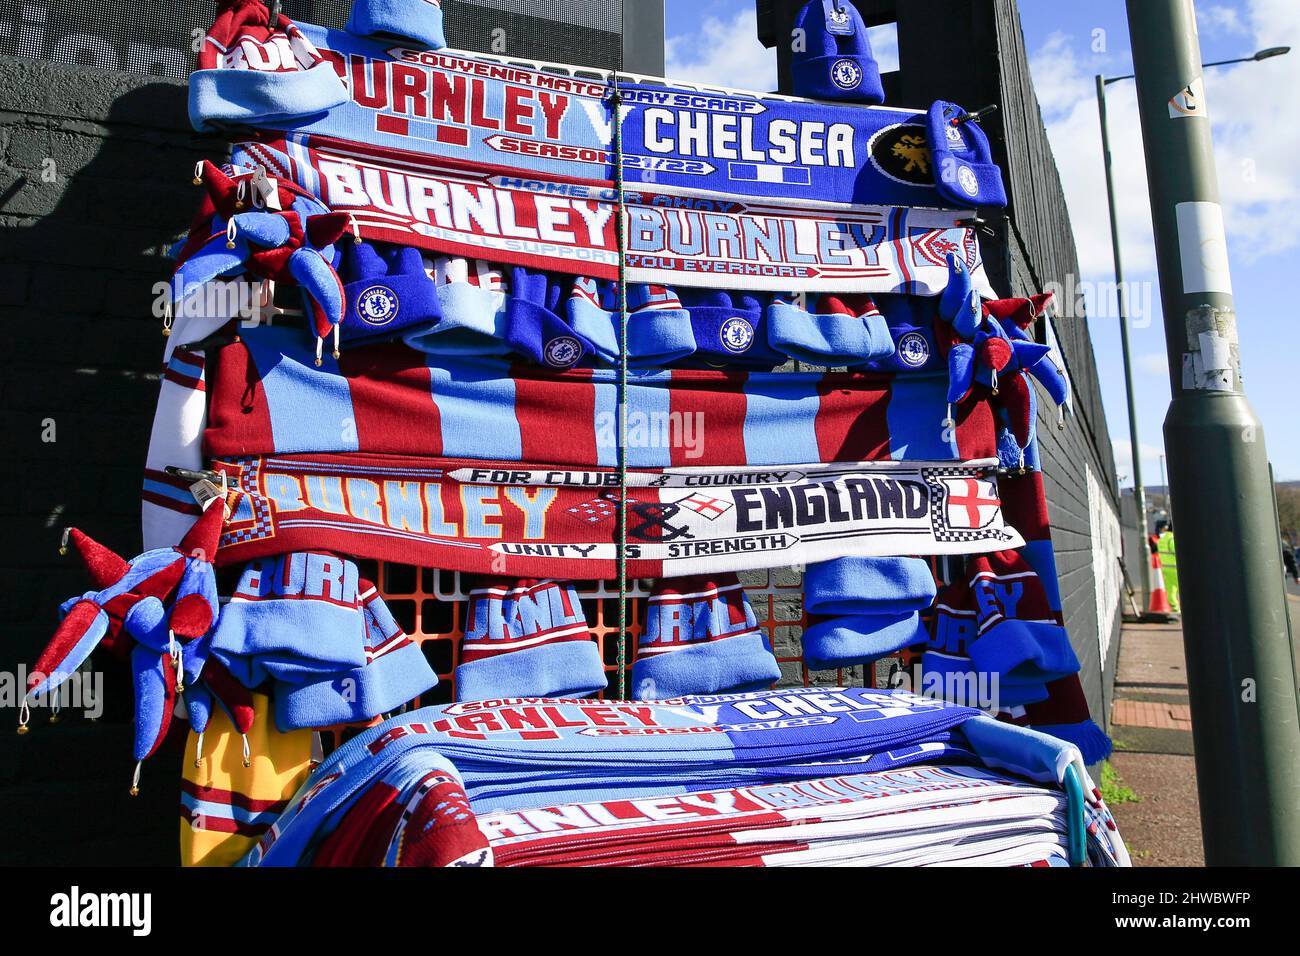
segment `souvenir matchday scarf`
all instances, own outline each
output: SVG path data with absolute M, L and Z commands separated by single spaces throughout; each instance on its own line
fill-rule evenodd
M 819 102 L 740 91 L 699 90 L 666 79 L 644 84 L 629 76 L 620 84 L 624 172 L 631 191 L 643 182 L 674 194 L 825 206 L 843 205 L 952 206 L 934 186 L 945 172 L 932 164 L 926 114 L 904 109 Z M 454 158 L 539 174 L 608 181 L 613 177 L 612 78 L 564 75 L 450 50 L 422 50 L 390 45 L 303 23 L 300 31 L 347 85 L 349 100 L 312 119 L 264 120 L 258 125 L 412 152 L 427 159 Z

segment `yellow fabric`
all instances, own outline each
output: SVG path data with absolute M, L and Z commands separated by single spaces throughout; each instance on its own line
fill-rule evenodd
M 254 693 L 255 720 L 248 736 L 251 766 L 244 767 L 243 740 L 224 711 L 217 706 L 203 736 L 202 760 L 195 766 L 199 735 L 190 732 L 183 763 L 180 830 L 182 866 L 230 866 L 242 858 L 274 821 L 280 810 L 309 774 L 312 738 L 310 729 L 281 733 L 276 729 L 269 697 Z
M 1180 610 L 1178 576 L 1174 533 L 1170 531 L 1165 531 L 1158 537 L 1157 548 L 1160 560 L 1162 577 L 1167 594 L 1171 609 L 1176 612 Z

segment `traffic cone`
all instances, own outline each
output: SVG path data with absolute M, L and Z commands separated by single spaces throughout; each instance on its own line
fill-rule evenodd
M 1150 571 L 1149 575 L 1150 589 L 1150 597 L 1147 617 L 1166 619 L 1173 613 L 1169 602 L 1163 579 L 1162 567 L 1158 552 L 1153 550 L 1150 555 Z

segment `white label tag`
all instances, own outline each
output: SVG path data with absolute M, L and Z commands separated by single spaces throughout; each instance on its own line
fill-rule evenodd
M 1176 204 L 1176 217 L 1184 293 L 1188 294 L 1206 292 L 1232 294 L 1222 209 L 1218 203 L 1206 202 L 1184 202 Z

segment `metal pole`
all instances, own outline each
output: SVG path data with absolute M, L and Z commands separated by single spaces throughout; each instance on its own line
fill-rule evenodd
M 1126 297 L 1121 258 L 1119 229 L 1113 181 L 1112 156 L 1109 142 L 1104 77 L 1098 73 L 1095 78 L 1101 134 L 1116 289 L 1116 299 L 1121 336 L 1122 355 L 1128 414 L 1135 502 L 1139 523 L 1140 545 L 1145 549 L 1147 531 L 1146 518 L 1146 500 L 1140 461 L 1141 454 L 1134 391 Z M 1139 584 L 1143 607 L 1147 606 L 1147 592 L 1150 584 L 1144 578 Z
M 1183 628 L 1206 861 L 1211 865 L 1300 865 L 1300 723 L 1287 626 L 1278 527 L 1261 427 L 1241 388 L 1239 348 L 1192 0 L 1128 0 L 1127 8 L 1146 161 L 1173 398 L 1164 425 L 1170 486 L 1178 488 L 1178 556 Z

